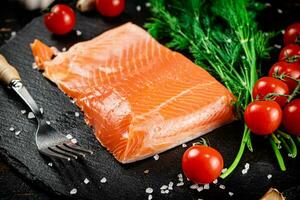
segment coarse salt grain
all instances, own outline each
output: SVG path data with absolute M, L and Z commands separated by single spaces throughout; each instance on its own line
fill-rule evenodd
M 190 189 L 198 189 L 199 187 L 199 185 L 198 184 L 194 184 L 190 186 Z
M 75 100 L 71 99 L 70 101 L 73 105 L 75 102 Z
M 177 176 L 178 178 L 182 178 L 183 176 L 180 172 Z
M 267 176 L 268 179 L 271 179 L 272 177 L 271 173 L 270 175 L 269 173 Z
M 277 9 L 277 11 L 280 15 L 281 14 L 284 12 L 280 9 Z
M 106 183 L 107 181 L 108 180 L 104 177 L 99 181 L 102 183 Z
M 85 178 L 83 182 L 86 184 L 88 184 L 90 182 L 89 179 Z
M 182 144 L 183 149 L 184 148 L 188 146 L 184 143 L 185 144 Z
M 43 115 L 44 111 L 42 107 L 41 106 L 40 111 Z
M 62 52 L 65 52 L 67 50 L 65 46 L 63 49 L 62 47 Z
M 152 200 L 153 196 L 151 194 L 149 195 L 148 196 L 148 200 Z
M 14 127 L 10 127 L 9 129 L 10 131 L 14 131 L 16 129 Z
M 52 164 L 54 163 L 50 162 L 49 161 L 48 166 L 52 167 L 54 165 Z
M 203 191 L 204 189 L 205 188 L 201 186 L 196 190 L 199 192 Z
M 165 194 L 168 194 L 169 192 L 169 190 L 165 190 Z
M 71 134 L 67 134 L 66 137 L 68 139 L 72 139 L 73 138 Z
M 153 189 L 149 187 L 147 188 L 146 188 L 145 192 L 149 194 L 153 193 Z
M 281 30 L 281 33 L 284 34 L 285 34 L 285 30 Z
M 79 117 L 80 113 L 79 115 L 79 112 L 75 112 L 75 117 Z
M 163 185 L 159 188 L 162 190 L 164 190 L 168 188 L 168 186 L 167 185 Z
M 282 46 L 278 44 L 274 44 L 274 47 L 278 49 L 280 49 Z
M 36 117 L 34 115 L 33 112 L 29 112 L 28 115 L 28 119 L 32 119 Z
M 72 141 L 71 142 L 74 144 L 78 143 L 76 142 L 78 141 L 74 138 L 70 140 Z
M 34 63 L 36 62 L 32 63 L 32 69 L 37 69 L 38 67 L 36 63 Z
M 77 189 L 75 188 L 73 188 L 70 192 L 71 196 L 72 195 L 77 193 Z
M 248 163 L 245 164 L 245 169 L 249 169 L 250 168 L 250 164 Z
M 79 30 L 76 30 L 76 34 L 77 36 L 81 36 L 82 34 L 83 33 Z
M 147 174 L 149 173 L 149 170 L 144 170 L 144 173 Z
M 16 36 L 16 32 L 14 30 L 13 32 L 12 30 L 11 35 L 12 38 Z
M 142 8 L 140 7 L 142 6 L 138 5 L 137 4 L 136 9 L 139 13 L 140 12 Z
M 21 114 L 25 114 L 26 112 L 26 110 L 21 110 Z
M 146 1 L 145 6 L 149 8 L 150 6 L 151 8 L 151 3 L 149 2 L 147 2 Z
M 175 185 L 178 187 L 185 185 L 184 184 L 184 182 L 180 182 Z
M 215 179 L 213 182 L 213 184 L 217 184 L 218 183 L 218 179 Z
M 242 174 L 245 174 L 249 171 L 247 169 L 243 169 L 242 172 Z
M 153 158 L 156 160 L 160 159 L 159 158 L 159 155 L 157 153 Z
M 210 188 L 209 184 L 205 184 L 203 188 L 207 190 Z
M 15 135 L 18 136 L 21 132 L 21 130 L 19 130 L 15 132 Z
M 272 6 L 271 3 L 265 3 L 266 8 L 267 7 L 271 7 Z
M 225 185 L 221 184 L 220 186 L 219 184 L 219 188 L 224 190 L 225 189 Z
M 232 192 L 228 192 L 229 196 L 233 196 L 235 194 Z
M 51 122 L 47 120 L 46 123 L 46 124 L 50 125 L 51 123 Z

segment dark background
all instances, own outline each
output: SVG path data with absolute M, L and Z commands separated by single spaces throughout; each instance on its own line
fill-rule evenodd
M 43 192 L 42 188 L 37 188 L 31 183 L 24 179 L 4 162 L 0 156 L 0 199 L 58 199 L 58 196 L 53 196 L 47 193 Z M 1 0 L 0 13 L 0 44 L 3 44 L 11 39 L 11 32 L 16 32 L 35 17 L 41 14 L 39 11 L 29 12 L 23 9 L 16 0 Z M 299 16 L 300 0 L 289 0 L 280 3 L 271 1 L 272 9 L 267 9 L 259 18 L 261 22 L 261 28 L 267 30 L 281 30 L 289 24 L 296 20 L 300 21 Z M 282 46 L 281 33 L 277 38 L 273 42 Z M 279 50 L 275 48 L 272 52 L 273 58 L 277 55 Z M 265 63 L 266 66 L 270 66 L 274 59 L 272 59 Z M 284 12 L 280 15 L 277 10 L 279 7 Z M 71 3 L 75 1 L 67 1 Z

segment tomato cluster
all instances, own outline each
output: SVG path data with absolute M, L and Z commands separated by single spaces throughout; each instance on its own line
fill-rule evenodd
M 245 110 L 244 117 L 246 123 L 248 127 L 254 134 L 263 135 L 268 135 L 276 131 L 282 124 L 288 133 L 298 136 L 300 136 L 300 123 L 296 123 L 300 120 L 300 99 L 296 99 L 300 91 L 300 34 L 300 23 L 294 23 L 285 30 L 284 39 L 284 44 L 286 45 L 281 51 L 279 55 L 279 61 L 272 66 L 267 77 L 260 78 L 256 83 L 253 88 L 252 94 L 254 101 L 249 104 Z

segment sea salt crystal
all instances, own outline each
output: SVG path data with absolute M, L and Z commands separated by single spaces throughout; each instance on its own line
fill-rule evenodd
M 159 155 L 157 153 L 153 158 L 156 160 L 160 159 L 159 158 Z
M 187 146 L 184 142 L 182 145 L 183 148 L 187 147 Z
M 88 184 L 90 182 L 89 179 L 85 178 L 83 182 L 86 184 Z
M 242 172 L 242 174 L 245 174 L 249 171 L 247 169 L 243 169 Z
M 75 112 L 75 117 L 79 117 L 80 113 L 79 115 L 79 112 Z
M 153 193 L 153 189 L 149 187 L 147 188 L 146 188 L 145 192 L 149 194 Z
M 72 195 L 77 193 L 77 189 L 75 188 L 73 188 L 70 192 L 71 196 Z
M 235 194 L 232 192 L 228 192 L 229 196 L 233 196 Z
M 81 36 L 82 34 L 83 33 L 79 30 L 76 30 L 76 34 L 77 36 Z
M 199 192 L 203 191 L 204 189 L 205 188 L 201 186 L 196 190 Z
M 272 177 L 271 173 L 270 175 L 269 173 L 267 176 L 268 179 L 271 179 Z
M 67 134 L 66 137 L 68 139 L 72 139 L 73 138 L 71 134 Z
M 62 47 L 62 52 L 65 52 L 67 50 L 65 46 L 63 49 Z
M 21 110 L 21 114 L 25 114 L 26 112 L 26 110 Z
M 274 44 L 274 47 L 278 49 L 281 49 L 282 46 L 278 44 Z
M 149 195 L 148 196 L 148 200 L 152 200 L 153 196 L 151 194 Z
M 11 38 L 15 37 L 16 36 L 16 32 L 14 31 L 12 31 L 11 34 Z
M 265 3 L 266 8 L 267 7 L 271 7 L 272 6 L 271 3 Z
M 104 177 L 99 181 L 102 183 L 106 183 L 107 181 L 108 180 Z
M 19 130 L 15 132 L 15 135 L 18 136 L 21 132 L 21 130 Z
M 210 188 L 209 184 L 205 184 L 203 188 L 207 190 Z
M 42 107 L 41 106 L 40 111 L 43 115 L 44 111 Z
M 250 164 L 248 163 L 245 164 L 245 169 L 249 169 L 250 168 Z
M 38 67 L 36 63 L 34 63 L 36 62 L 32 63 L 32 69 L 37 69 Z
M 72 141 L 71 142 L 74 144 L 78 143 L 76 142 L 78 141 L 74 138 L 70 140 Z
M 73 105 L 75 102 L 75 100 L 71 99 L 70 101 Z
M 46 123 L 46 124 L 50 125 L 51 123 L 51 122 L 47 120 Z
M 167 185 L 163 185 L 159 188 L 162 190 L 164 190 L 168 188 L 168 186 Z
M 246 58 L 244 55 L 240 57 L 243 59 L 247 59 Z
M 54 165 L 52 164 L 54 163 L 50 162 L 49 161 L 48 166 L 52 167 Z
M 185 185 L 184 184 L 184 182 L 180 182 L 175 185 L 178 187 Z
M 183 176 L 180 172 L 177 176 L 179 178 L 183 178 Z
M 225 185 L 221 184 L 220 186 L 219 184 L 219 188 L 224 190 L 225 189 Z
M 139 13 L 140 12 L 142 8 L 140 7 L 142 6 L 138 5 L 137 4 L 136 9 Z
M 149 173 L 149 170 L 145 170 L 144 173 L 147 174 Z
M 215 179 L 213 182 L 213 184 L 217 184 L 218 183 L 218 179 Z
M 194 184 L 190 186 L 190 189 L 198 189 L 199 187 L 199 185 L 198 184 Z
M 147 2 L 146 1 L 145 6 L 149 8 L 150 6 L 151 8 L 151 3 L 149 2 Z
M 285 30 L 281 30 L 281 33 L 284 34 L 285 34 Z
M 165 190 L 165 194 L 168 194 L 169 192 L 169 190 Z
M 10 127 L 9 129 L 10 131 L 14 131 L 16 129 L 14 127 Z
M 277 11 L 280 15 L 281 14 L 284 12 L 280 9 L 277 9 Z
M 33 112 L 29 112 L 28 115 L 28 119 L 32 119 L 36 117 L 34 115 Z

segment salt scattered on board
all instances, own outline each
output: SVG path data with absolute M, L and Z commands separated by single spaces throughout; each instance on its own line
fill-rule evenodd
M 77 189 L 75 188 L 73 188 L 70 192 L 71 196 L 72 195 L 77 193 Z
M 196 190 L 199 192 L 203 191 L 205 189 L 203 188 L 205 187 L 201 186 Z
M 267 176 L 268 179 L 271 179 L 272 177 L 271 173 L 270 175 L 269 173 Z
M 76 30 L 76 34 L 77 36 L 81 36 L 82 34 L 83 33 L 79 30 Z
M 144 170 L 144 174 L 148 174 L 149 172 L 149 170 Z
M 184 182 L 180 182 L 175 185 L 178 187 L 185 185 L 184 184 Z
M 108 180 L 104 177 L 99 181 L 102 183 L 106 183 L 107 181 Z
M 198 184 L 194 184 L 190 186 L 190 189 L 198 189 L 199 187 L 199 185 Z
M 155 160 L 159 160 L 159 155 L 157 154 L 153 157 Z
M 184 142 L 182 145 L 183 148 L 187 147 L 187 146 Z
M 149 8 L 150 6 L 151 8 L 151 3 L 149 2 L 147 2 L 146 1 L 145 6 Z
M 44 110 L 41 106 L 40 111 L 43 115 L 44 111 Z
M 54 165 L 52 164 L 54 163 L 50 162 L 49 161 L 48 166 L 52 167 Z
M 10 127 L 9 129 L 12 133 L 15 129 L 14 127 Z
M 79 112 L 75 112 L 75 117 L 79 117 L 80 113 L 79 115 Z
M 225 185 L 221 184 L 220 186 L 219 184 L 219 188 L 224 190 L 225 189 Z
M 68 139 L 72 139 L 73 138 L 71 134 L 67 134 L 66 137 Z
M 34 115 L 33 112 L 29 112 L 28 115 L 28 119 L 32 119 L 36 117 Z
M 140 12 L 141 10 L 142 9 L 140 5 L 137 5 L 136 8 L 137 12 Z
M 62 52 L 65 52 L 67 50 L 65 46 L 63 49 L 62 47 Z
M 203 188 L 207 190 L 210 188 L 209 184 L 204 184 L 204 187 Z
M 277 11 L 280 15 L 281 14 L 283 13 L 282 9 L 277 9 Z
M 70 140 L 72 141 L 71 142 L 74 144 L 78 143 L 76 142 L 78 141 L 74 138 Z
M 281 49 L 282 46 L 278 44 L 274 44 L 274 47 L 278 49 Z
M 164 190 L 168 188 L 168 186 L 167 185 L 163 185 L 159 188 L 162 190 Z
M 147 187 L 149 188 L 146 188 L 145 192 L 149 194 L 153 193 L 153 189 L 151 187 Z
M 88 184 L 90 182 L 89 179 L 85 178 L 83 182 L 86 184 Z
M 50 125 L 52 123 L 50 121 L 46 120 L 46 124 Z
M 25 114 L 26 112 L 26 110 L 21 110 L 21 114 Z
M 232 192 L 228 192 L 229 196 L 233 196 L 235 194 Z
M 217 184 L 218 183 L 218 179 L 215 179 L 213 182 L 213 184 Z
M 153 196 L 151 194 L 149 195 L 148 196 L 148 200 L 152 200 Z
M 21 132 L 21 130 L 19 130 L 15 132 L 15 135 L 18 136 Z

